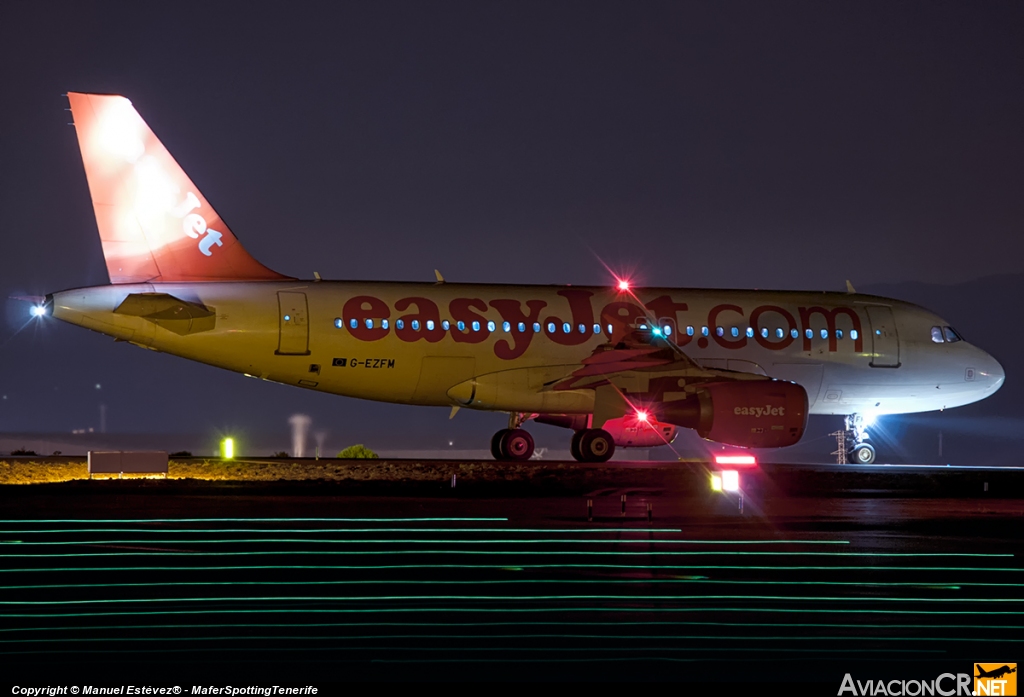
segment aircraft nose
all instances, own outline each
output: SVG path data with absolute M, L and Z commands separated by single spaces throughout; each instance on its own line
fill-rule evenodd
M 985 359 L 978 370 L 978 379 L 984 383 L 989 390 L 994 393 L 1001 387 L 1005 379 L 1005 373 L 1003 368 L 999 362 L 989 354 L 982 352 Z

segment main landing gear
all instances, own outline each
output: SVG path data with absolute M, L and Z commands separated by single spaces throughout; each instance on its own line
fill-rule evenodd
M 521 428 L 526 415 L 514 413 L 510 415 L 508 428 L 500 430 L 491 438 L 491 454 L 497 461 L 525 461 L 530 459 L 534 453 L 535 446 L 534 441 L 529 432 Z
M 846 442 L 850 443 L 849 456 L 850 462 L 863 465 L 872 464 L 876 457 L 876 452 L 872 445 L 863 441 L 869 438 L 867 431 L 867 424 L 862 414 L 852 414 L 845 417 Z
M 608 432 L 602 429 L 586 429 L 575 431 L 570 444 L 570 451 L 575 460 L 582 462 L 605 462 L 611 458 L 615 450 L 614 440 Z

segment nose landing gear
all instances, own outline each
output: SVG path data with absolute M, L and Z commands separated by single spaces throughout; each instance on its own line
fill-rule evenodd
M 867 431 L 867 424 L 862 414 L 852 414 L 845 417 L 846 442 L 850 444 L 849 459 L 852 463 L 866 465 L 875 462 L 876 452 L 872 445 L 863 441 L 869 438 Z

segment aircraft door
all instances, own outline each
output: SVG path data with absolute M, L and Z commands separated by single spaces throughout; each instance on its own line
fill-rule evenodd
M 894 318 L 891 308 L 887 306 L 867 306 L 866 309 L 871 327 L 872 351 L 871 367 L 898 368 L 900 364 L 900 359 L 898 335 Z
M 307 302 L 305 293 L 280 291 L 278 295 L 279 303 L 279 347 L 276 353 L 280 355 L 308 355 L 309 328 Z

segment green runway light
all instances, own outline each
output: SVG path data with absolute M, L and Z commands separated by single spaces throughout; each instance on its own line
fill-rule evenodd
M 85 584 L 49 584 L 0 586 L 0 591 L 21 590 L 37 590 L 65 588 L 170 587 L 208 586 L 293 586 L 344 585 L 475 585 L 548 584 L 569 584 L 576 585 L 599 584 L 692 584 L 715 585 L 755 585 L 762 586 L 811 585 L 873 587 L 909 587 L 939 590 L 958 590 L 962 587 L 1024 587 L 1024 583 L 961 583 L 956 585 L 939 583 L 905 582 L 812 581 L 724 580 L 699 578 L 606 579 L 534 579 L 528 578 L 469 580 L 387 579 L 308 581 L 204 581 L 182 582 L 175 581 Z
M 395 652 L 473 652 L 525 653 L 530 652 L 596 652 L 593 647 L 578 648 L 571 647 L 530 648 L 508 647 L 453 647 L 435 648 L 413 647 L 388 647 Z M 575 659 L 568 657 L 557 659 L 511 659 L 507 658 L 483 659 L 461 658 L 457 660 L 442 659 L 442 662 L 496 662 L 500 663 L 515 662 L 548 662 L 583 661 L 587 662 L 672 660 L 707 661 L 707 657 L 691 659 L 677 659 L 655 656 L 637 656 L 632 658 L 622 658 L 610 657 Z M 901 649 L 801 648 L 804 653 L 947 653 L 941 650 Z M 685 653 L 703 653 L 713 650 L 699 647 L 651 648 L 619 648 L 611 649 L 617 653 L 627 653 L 632 651 Z M 759 647 L 718 647 L 713 649 L 716 653 L 727 652 L 756 652 L 781 653 L 787 649 Z M 304 647 L 274 647 L 275 652 L 312 652 L 337 651 L 335 646 L 308 646 Z M 158 649 L 134 649 L 129 653 L 186 653 L 196 651 L 190 647 L 181 649 L 162 647 Z M 432 658 L 423 660 L 411 659 L 374 659 L 375 662 L 406 663 L 411 662 L 437 662 Z M 48 652 L 43 650 L 3 651 L 3 655 L 28 655 Z M 217 647 L 218 652 L 251 652 L 251 647 L 229 647 Z M 80 649 L 75 653 L 107 653 L 107 649 Z M 345 647 L 345 651 L 360 650 L 379 650 L 379 647 Z
M 807 596 L 741 595 L 634 595 L 580 594 L 552 595 L 501 596 L 483 595 L 423 595 L 295 596 L 217 597 L 167 598 L 116 598 L 30 601 L 20 600 L 0 600 L 0 606 L 46 606 L 120 604 L 188 603 L 316 602 L 470 601 L 474 602 L 489 601 L 507 602 L 536 601 L 619 601 L 640 602 L 663 601 L 691 601 L 744 600 L 798 602 L 868 602 L 879 603 L 890 602 L 913 603 L 1024 603 L 1024 598 L 950 598 Z
M 24 524 L 53 523 L 118 523 L 129 524 L 152 523 L 202 522 L 359 522 L 507 522 L 509 518 L 501 517 L 405 517 L 401 518 L 164 518 L 142 519 L 0 519 L 0 523 L 20 523 Z
M 238 623 L 115 625 L 0 628 L 0 634 L 32 632 L 109 631 L 176 629 L 211 629 L 298 628 L 303 629 L 326 628 L 486 628 L 509 627 L 598 627 L 614 628 L 651 627 L 675 627 L 680 626 L 747 628 L 752 627 L 781 629 L 785 628 L 854 629 L 923 629 L 1024 630 L 1024 625 L 1013 625 L 909 624 L 888 623 L 884 624 L 852 623 L 801 623 L 779 622 L 765 623 L 735 622 L 664 621 L 642 622 L 631 621 L 615 622 L 588 622 L 504 621 L 494 622 L 437 623 L 433 622 L 346 622 L 324 623 Z M 615 638 L 630 638 L 630 635 L 615 634 Z M 381 634 L 378 638 L 387 638 L 394 635 Z M 650 635 L 655 639 L 665 635 Z M 580 635 L 586 637 L 597 635 Z
M 590 613 L 631 613 L 635 614 L 654 613 L 664 614 L 673 613 L 729 612 L 746 613 L 793 614 L 960 616 L 977 617 L 978 610 L 906 610 L 883 608 L 853 608 L 849 609 L 827 608 L 708 607 L 609 607 L 605 606 L 587 607 L 541 607 L 532 608 L 438 607 L 388 608 L 302 608 L 301 613 L 306 615 L 325 614 L 359 615 L 374 614 L 464 613 L 485 614 L 552 614 L 585 612 Z M 140 610 L 66 613 L 0 613 L 0 618 L 13 619 L 76 618 L 128 616 L 135 617 L 151 616 L 210 615 L 257 615 L 294 614 L 299 611 L 292 609 L 237 609 L 206 608 L 193 610 L 162 610 L 144 611 Z M 1021 616 L 1019 610 L 985 610 L 986 616 Z
M 27 530 L 3 530 L 0 534 L 34 534 L 129 533 L 181 534 L 192 533 L 235 533 L 294 534 L 412 532 L 435 533 L 486 533 L 490 532 L 515 533 L 681 533 L 682 529 L 660 528 L 456 528 L 335 528 L 316 529 L 276 529 L 247 528 L 237 529 L 211 528 L 143 528 L 134 529 L 116 528 L 86 529 Z M 721 541 L 709 540 L 690 540 L 694 543 L 768 544 L 850 544 L 844 540 L 725 540 Z
M 722 641 L 809 641 L 946 642 L 993 642 L 1024 643 L 1024 638 L 1016 639 L 985 637 L 904 637 L 852 635 L 846 636 L 810 636 L 688 635 L 650 635 L 646 636 L 611 634 L 605 635 L 567 634 L 489 634 L 448 635 L 400 634 L 401 635 L 323 636 L 272 635 L 266 636 L 250 635 L 183 637 L 82 637 L 73 639 L 57 638 L 0 639 L 0 644 L 58 643 L 119 642 L 176 642 L 187 641 L 198 642 L 221 641 L 314 641 L 318 642 L 429 639 L 472 639 L 563 639 L 623 640 Z M 388 647 L 394 651 L 408 650 L 427 651 L 545 651 L 549 650 L 570 651 L 595 651 L 594 647 L 475 647 L 454 649 L 450 647 Z M 618 652 L 635 651 L 690 651 L 719 650 L 719 647 L 620 647 L 597 649 Z M 346 647 L 345 650 L 380 651 L 380 646 Z M 769 650 L 786 651 L 784 647 Z M 810 650 L 801 647 L 801 651 Z
M 614 539 L 610 540 L 589 538 L 571 539 L 547 539 L 543 538 L 529 539 L 432 539 L 426 538 L 386 539 L 264 538 L 247 538 L 245 539 L 163 539 L 158 541 L 137 539 L 44 541 L 17 541 L 18 544 L 29 546 L 58 546 L 62 545 L 83 546 L 141 544 L 264 544 L 277 543 L 300 544 L 469 544 L 477 545 L 492 544 L 526 545 L 531 544 L 731 544 L 794 544 L 790 541 L 766 542 L 731 541 L 713 542 L 696 540 L 646 539 Z
M 131 571 L 165 571 L 188 572 L 219 571 L 284 570 L 403 570 L 422 569 L 517 570 L 586 569 L 687 571 L 704 570 L 757 570 L 800 571 L 904 571 L 983 572 L 1023 572 L 1024 568 L 1006 567 L 939 567 L 865 566 L 802 566 L 718 565 L 703 564 L 689 565 L 576 564 L 536 564 L 511 567 L 499 564 L 388 564 L 384 565 L 278 565 L 180 566 L 84 567 L 57 567 L 0 569 L 0 573 L 46 573 L 50 572 Z
M 968 558 L 1012 558 L 1014 554 L 958 553 L 834 552 L 705 550 L 699 551 L 677 551 L 655 550 L 632 552 L 620 551 L 572 550 L 525 550 L 503 551 L 458 549 L 450 550 L 433 549 L 421 550 L 355 550 L 351 551 L 317 550 L 222 551 L 216 552 L 187 551 L 123 552 L 20 554 L 3 554 L 8 558 L 58 558 L 154 556 L 176 557 L 187 556 L 278 556 L 282 555 L 299 556 L 309 555 L 324 556 L 348 555 L 353 556 L 410 555 L 471 555 L 504 556 L 509 555 L 534 556 L 612 556 L 625 557 L 648 556 L 787 556 L 899 558 L 926 558 L 945 557 Z M 150 540 L 145 544 L 154 544 Z M 112 544 L 108 542 L 98 544 Z

